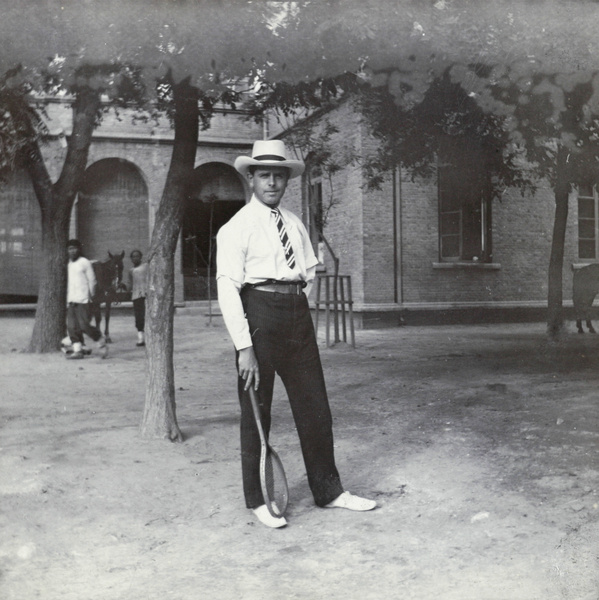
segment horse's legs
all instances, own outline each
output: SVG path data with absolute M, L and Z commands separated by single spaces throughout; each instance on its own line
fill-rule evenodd
M 579 334 L 584 334 L 584 331 L 582 325 L 582 320 L 580 319 L 576 319 L 576 323 L 577 329 Z
M 596 294 L 594 293 L 588 300 L 586 310 L 586 323 L 589 333 L 596 333 L 596 332 L 592 324 L 592 310 L 593 304 Z
M 111 308 L 111 304 L 108 300 L 105 305 L 105 329 L 104 333 L 105 335 L 105 339 L 107 343 L 111 343 L 112 341 L 109 334 L 109 325 Z
M 89 311 L 90 321 L 95 318 L 96 328 L 98 328 L 101 320 L 101 306 L 95 302 L 92 301 L 90 304 L 90 313 Z
M 581 320 L 584 318 L 589 333 L 596 333 L 596 332 L 592 324 L 592 307 L 595 296 L 588 295 L 585 299 L 583 311 L 579 315 Z M 582 331 L 582 324 L 581 326 L 578 332 Z

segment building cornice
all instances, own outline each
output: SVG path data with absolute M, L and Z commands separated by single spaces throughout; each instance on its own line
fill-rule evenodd
M 174 137 L 158 136 L 129 135 L 125 134 L 121 135 L 117 134 L 94 134 L 92 138 L 93 142 L 108 142 L 129 143 L 155 145 L 173 145 L 174 141 Z M 246 149 L 251 147 L 253 143 L 254 139 L 234 139 L 212 138 L 199 138 L 197 142 L 198 147 L 230 147 Z M 65 137 L 69 138 L 70 134 Z

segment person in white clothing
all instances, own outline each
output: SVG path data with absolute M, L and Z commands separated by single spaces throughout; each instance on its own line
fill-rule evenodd
M 99 329 L 91 325 L 89 307 L 96 289 L 96 279 L 92 264 L 88 259 L 82 256 L 82 245 L 77 239 L 70 239 L 67 244 L 67 250 L 69 258 L 68 267 L 67 292 L 67 330 L 72 344 L 73 352 L 67 355 L 67 359 L 84 359 L 83 347 L 84 339 L 83 334 L 87 335 L 96 341 L 102 357 L 106 358 L 107 350 L 106 342 Z
M 217 233 L 217 282 L 219 302 L 225 323 L 235 346 L 238 375 L 238 392 L 241 409 L 241 451 L 243 484 L 246 505 L 264 525 L 275 528 L 286 526 L 286 519 L 272 517 L 264 503 L 259 479 L 260 441 L 249 397 L 249 389 L 252 385 L 257 392 L 263 427 L 267 436 L 270 428 L 274 378 L 277 373 L 284 383 L 299 436 L 309 484 L 316 504 L 324 509 L 337 507 L 361 511 L 375 509 L 376 502 L 345 492 L 335 464 L 331 415 L 317 343 L 307 298 L 314 278 L 317 263 L 307 231 L 299 218 L 279 205 L 289 179 L 301 175 L 304 169 L 304 162 L 287 159 L 283 141 L 255 141 L 251 157 L 238 157 L 234 166 L 248 181 L 253 193 L 251 200 Z

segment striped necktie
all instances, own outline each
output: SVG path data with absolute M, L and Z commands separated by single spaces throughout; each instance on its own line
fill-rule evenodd
M 286 261 L 289 267 L 293 269 L 295 266 L 295 259 L 293 249 L 285 228 L 282 218 L 281 214 L 278 208 L 276 209 L 272 209 L 271 211 L 274 216 L 280 239 L 284 249 Z

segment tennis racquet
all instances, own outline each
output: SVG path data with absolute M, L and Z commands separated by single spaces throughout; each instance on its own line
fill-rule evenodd
M 262 426 L 257 397 L 254 388 L 250 386 L 249 393 L 251 402 L 260 438 L 261 445 L 260 462 L 260 482 L 265 504 L 269 512 L 273 517 L 278 518 L 284 516 L 286 510 L 288 505 L 289 496 L 287 480 L 282 463 L 278 455 L 268 443 Z

